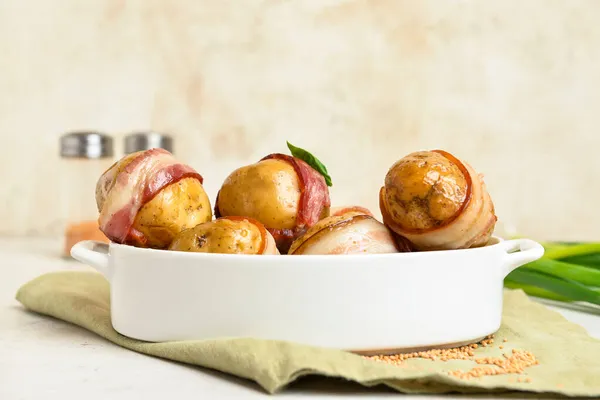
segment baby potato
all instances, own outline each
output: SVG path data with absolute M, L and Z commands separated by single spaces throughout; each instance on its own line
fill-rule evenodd
M 408 251 L 427 251 L 460 249 L 484 246 L 489 240 L 493 232 L 497 218 L 492 200 L 488 192 L 482 175 L 476 172 L 470 165 L 444 150 L 434 150 L 410 153 L 392 165 L 385 177 L 384 184 L 380 190 L 379 202 L 384 224 L 396 234 L 398 245 Z
M 246 216 L 260 221 L 274 238 L 280 254 L 286 254 L 292 242 L 312 225 L 329 215 L 331 205 L 328 188 L 323 175 L 301 159 L 279 153 L 273 153 L 252 164 L 241 167 L 235 170 L 226 178 L 217 195 L 214 212 L 216 216 Z
M 164 188 L 150 201 L 140 209 L 133 223 L 132 230 L 142 235 L 146 240 L 146 247 L 157 248 L 166 248 L 181 231 L 211 220 L 213 216 L 209 198 L 198 180 L 194 178 L 185 178 Z
M 287 162 L 277 159 L 267 159 L 254 164 L 241 167 L 231 173 L 224 182 L 219 192 L 216 204 L 220 214 L 224 216 L 234 215 L 241 216 L 247 216 L 262 222 L 267 228 L 282 229 L 295 229 L 301 193 L 299 180 L 294 167 Z
M 467 179 L 458 166 L 439 153 L 422 151 L 409 154 L 394 164 L 389 170 L 385 178 L 385 186 L 382 200 L 387 204 L 387 210 L 397 225 L 403 229 L 410 230 L 424 230 L 431 229 L 443 224 L 461 210 L 466 198 L 468 184 Z
M 182 231 L 212 219 L 212 207 L 202 184 L 202 177 L 189 166 L 177 162 L 169 152 L 161 149 L 152 149 L 128 154 L 115 163 L 103 173 L 97 182 L 95 195 L 97 207 L 100 214 L 99 221 L 101 230 L 114 242 L 136 246 L 163 249 L 167 248 L 175 236 Z
M 253 219 L 242 217 L 223 217 L 215 220 L 203 223 L 179 233 L 169 246 L 169 250 L 178 251 L 210 253 L 241 254 L 279 254 L 273 238 L 261 223 Z

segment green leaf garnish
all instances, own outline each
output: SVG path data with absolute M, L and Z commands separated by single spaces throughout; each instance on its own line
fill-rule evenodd
M 293 156 L 300 159 L 304 161 L 308 164 L 323 176 L 328 187 L 332 187 L 332 182 L 331 178 L 328 173 L 326 166 L 321 162 L 313 155 L 309 152 L 301 148 L 294 146 L 286 141 L 287 145 Z

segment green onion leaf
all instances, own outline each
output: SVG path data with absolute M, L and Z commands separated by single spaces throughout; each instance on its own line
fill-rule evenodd
M 520 283 L 515 283 L 514 281 L 510 281 L 506 280 L 504 286 L 511 289 L 520 289 L 524 291 L 528 295 L 546 299 L 553 300 L 561 302 L 572 302 L 569 298 L 559 295 L 547 290 L 539 288 L 537 286 Z
M 575 281 L 583 285 L 600 287 L 600 269 L 596 269 L 549 259 L 542 258 L 538 260 L 524 265 L 523 268 L 550 274 L 565 279 Z
M 560 261 L 572 264 L 590 267 L 600 270 L 600 253 L 592 253 L 588 254 L 577 255 L 571 256 L 560 259 Z
M 545 255 L 549 253 L 547 252 L 552 252 L 557 250 L 558 249 L 564 249 L 570 246 L 562 244 L 554 243 L 541 243 L 545 249 Z
M 600 305 L 600 292 L 592 290 L 577 282 L 563 279 L 550 274 L 524 268 L 518 268 L 510 273 L 505 279 L 505 284 L 520 285 L 529 285 L 549 291 L 573 301 L 580 301 Z
M 328 186 L 332 187 L 332 182 L 331 178 L 328 173 L 326 166 L 322 163 L 313 155 L 309 152 L 301 148 L 294 146 L 286 141 L 287 145 L 293 156 L 300 159 L 304 161 L 308 164 L 323 176 L 327 185 Z
M 579 243 L 574 245 L 557 247 L 548 249 L 544 254 L 544 258 L 555 259 L 560 260 L 569 257 L 592 254 L 593 253 L 600 253 L 600 243 Z

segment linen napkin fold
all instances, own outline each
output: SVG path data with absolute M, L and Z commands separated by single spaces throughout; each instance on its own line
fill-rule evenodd
M 348 352 L 287 342 L 246 338 L 239 338 L 153 343 L 135 340 L 121 335 L 112 328 L 110 317 L 109 285 L 103 276 L 94 272 L 61 271 L 43 275 L 23 285 L 15 297 L 28 310 L 60 319 L 87 329 L 120 346 L 144 354 L 212 369 L 255 381 L 269 393 L 274 394 L 302 376 L 311 375 L 340 378 L 369 387 L 382 384 L 404 393 L 486 393 L 502 391 L 515 391 L 584 397 L 600 397 L 600 341 L 589 336 L 583 328 L 568 321 L 558 313 L 530 300 L 522 291 L 506 291 L 502 326 L 495 336 L 494 344 L 472 350 L 475 358 L 493 357 L 497 359 L 516 351 L 529 351 L 537 358 L 538 364 L 525 368 L 522 374 L 502 374 L 462 379 L 451 372 L 459 370 L 468 371 L 483 366 L 474 359 L 445 361 L 416 358 L 404 360 L 400 365 L 374 360 Z

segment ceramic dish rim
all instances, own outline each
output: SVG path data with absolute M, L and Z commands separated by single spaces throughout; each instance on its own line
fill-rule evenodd
M 288 259 L 301 260 L 310 260 L 325 259 L 329 261 L 336 260 L 345 260 L 356 259 L 360 260 L 369 259 L 409 258 L 414 257 L 420 258 L 433 255 L 440 256 L 473 254 L 478 253 L 490 252 L 496 250 L 506 251 L 504 243 L 516 242 L 522 240 L 530 240 L 520 238 L 516 239 L 506 240 L 497 236 L 492 236 L 487 245 L 481 247 L 462 249 L 438 250 L 419 251 L 413 252 L 379 253 L 353 254 L 304 254 L 300 255 L 278 254 L 238 254 L 216 253 L 186 252 L 188 251 L 147 248 L 142 248 L 134 246 L 112 242 L 108 244 L 96 242 L 105 246 L 109 249 L 108 254 L 111 257 L 110 250 L 114 249 L 120 252 L 130 252 L 169 258 L 176 257 L 191 259 L 207 259 L 229 261 L 239 261 L 245 259 L 255 259 L 259 258 L 264 261 L 271 260 L 278 260 L 280 261 Z

